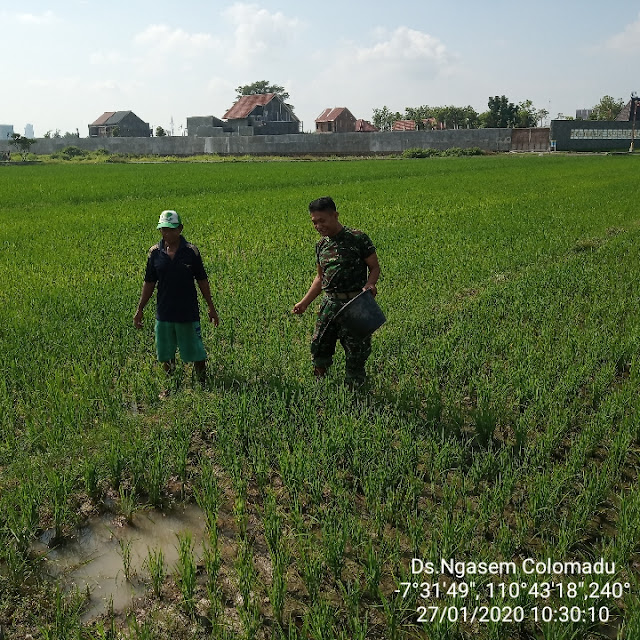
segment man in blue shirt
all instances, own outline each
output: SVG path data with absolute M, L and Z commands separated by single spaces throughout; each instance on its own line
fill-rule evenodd
M 195 245 L 188 243 L 181 234 L 183 227 L 178 213 L 172 210 L 162 211 L 157 227 L 162 233 L 161 241 L 149 249 L 144 281 L 141 295 L 133 321 L 136 328 L 142 328 L 143 312 L 158 283 L 158 292 L 155 331 L 158 360 L 163 363 L 164 371 L 171 376 L 175 370 L 175 355 L 178 348 L 183 362 L 193 362 L 195 371 L 201 383 L 206 382 L 206 353 L 201 337 L 196 282 L 208 306 L 208 318 L 217 327 L 219 323 L 218 315 L 212 300 L 208 279 L 199 251 Z M 160 396 L 168 395 L 167 389 Z

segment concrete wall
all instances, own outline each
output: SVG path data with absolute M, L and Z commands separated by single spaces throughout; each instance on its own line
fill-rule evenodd
M 264 155 L 377 155 L 400 153 L 406 149 L 418 147 L 442 150 L 453 147 L 467 148 L 476 147 L 489 151 L 507 152 L 511 150 L 511 129 L 472 129 L 466 130 L 365 133 L 346 133 L 325 135 L 315 134 L 300 134 L 257 136 L 220 136 L 203 138 L 188 136 L 141 138 L 63 138 L 39 139 L 30 149 L 35 154 L 49 154 L 60 150 L 67 146 L 74 146 L 90 151 L 105 149 L 114 153 L 125 153 L 145 155 L 175 155 L 184 156 L 200 154 L 243 155 L 247 154 Z M 0 141 L 0 151 L 12 149 L 7 142 Z
M 608 121 L 574 120 L 555 120 L 551 122 L 550 137 L 552 147 L 555 140 L 555 147 L 557 151 L 608 151 L 613 150 L 628 151 L 631 143 L 632 122 Z

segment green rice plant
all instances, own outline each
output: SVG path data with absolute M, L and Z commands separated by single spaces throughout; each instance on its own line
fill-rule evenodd
M 178 579 L 182 596 L 182 602 L 185 612 L 189 615 L 193 615 L 195 604 L 194 598 L 196 585 L 196 564 L 193 551 L 192 537 L 190 532 L 184 532 L 178 535 L 178 560 L 175 567 L 176 575 Z
M 129 640 L 154 640 L 157 636 L 156 630 L 155 630 L 151 621 L 147 619 L 140 623 L 135 615 L 133 615 L 128 618 L 127 622 L 130 634 L 128 635 Z
M 2 505 L 5 518 L 5 526 L 17 545 L 17 549 L 23 552 L 27 552 L 31 539 L 39 525 L 39 494 L 34 483 L 28 480 L 16 487 L 12 501 L 6 495 Z
M 89 458 L 84 462 L 83 469 L 83 478 L 85 491 L 90 498 L 95 501 L 99 500 L 101 494 L 101 490 L 99 482 L 98 467 L 95 459 Z
M 497 416 L 494 410 L 488 404 L 482 404 L 472 413 L 475 435 L 476 439 L 480 446 L 484 448 L 489 447 L 493 439 L 493 435 L 497 426 Z
M 200 465 L 201 472 L 199 481 L 194 488 L 195 497 L 198 505 L 203 511 L 207 528 L 210 532 L 213 530 L 217 532 L 217 523 L 218 513 L 222 497 L 222 493 L 214 472 L 213 467 L 208 457 L 200 460 Z
M 234 502 L 234 507 L 233 511 L 238 529 L 239 537 L 243 540 L 245 540 L 247 536 L 248 518 L 246 495 L 238 495 Z
M 115 490 L 119 490 L 122 474 L 125 464 L 120 445 L 119 440 L 113 439 L 111 441 L 107 451 L 106 459 L 109 472 L 109 480 L 111 485 Z
M 253 563 L 252 554 L 252 548 L 246 540 L 241 540 L 238 549 L 238 555 L 235 566 L 238 577 L 238 582 L 239 592 L 242 598 L 242 605 L 239 612 L 245 631 L 245 635 L 248 640 L 254 637 L 260 625 L 260 614 L 258 605 L 254 591 L 257 585 L 257 577 Z
M 275 494 L 271 491 L 268 491 L 264 503 L 264 519 L 265 539 L 270 552 L 272 556 L 280 549 L 280 542 L 282 537 L 283 519 L 282 515 L 278 512 Z
M 126 580 L 130 581 L 132 576 L 131 569 L 131 554 L 132 540 L 129 538 L 118 538 L 118 554 L 122 557 L 124 575 Z
M 325 573 L 322 557 L 313 548 L 311 542 L 305 542 L 300 545 L 300 558 L 299 567 L 305 585 L 309 594 L 311 601 L 315 601 L 318 595 Z
M 186 422 L 181 422 L 176 425 L 171 442 L 171 447 L 175 464 L 175 470 L 176 474 L 182 483 L 184 492 L 184 485 L 187 479 L 187 467 L 188 459 L 191 443 L 192 432 Z
M 80 614 L 84 601 L 83 597 L 77 590 L 73 590 L 70 594 L 66 595 L 59 584 L 55 584 L 52 601 L 53 609 L 53 620 L 50 624 L 44 625 L 39 627 L 40 637 L 46 640 L 58 640 L 62 638 L 66 638 L 81 637 L 81 632 L 82 626 L 80 620 Z
M 148 554 L 145 562 L 150 576 L 153 592 L 156 598 L 161 598 L 162 589 L 166 575 L 166 573 L 163 550 L 160 547 L 155 550 L 148 549 Z
M 283 615 L 287 585 L 286 578 L 286 569 L 282 563 L 278 562 L 273 565 L 273 572 L 272 583 L 269 592 L 269 597 L 271 604 L 274 618 L 279 625 L 283 626 Z
M 119 496 L 120 500 L 118 505 L 118 509 L 120 513 L 130 525 L 133 521 L 133 516 L 142 508 L 138 504 L 135 496 L 131 490 L 127 490 L 122 484 L 119 489 Z
M 364 571 L 366 590 L 372 597 L 376 597 L 379 592 L 379 588 L 382 571 L 382 565 L 380 555 L 376 550 L 372 541 L 368 540 L 366 544 Z
M 203 553 L 204 566 L 207 576 L 206 588 L 209 602 L 209 616 L 213 629 L 219 631 L 223 611 L 222 594 L 218 581 L 219 571 L 222 565 L 222 558 L 218 547 L 217 532 L 217 526 L 215 527 L 216 535 L 214 540 L 210 538 L 210 542 L 203 545 Z
M 65 472 L 57 473 L 51 469 L 47 474 L 47 479 L 51 489 L 51 504 L 54 533 L 51 544 L 55 545 L 63 539 L 63 528 L 68 523 L 72 516 L 72 512 L 68 503 L 68 499 L 71 489 L 71 478 Z
M 331 510 L 325 517 L 322 527 L 322 537 L 325 556 L 328 567 L 332 572 L 333 576 L 336 581 L 340 580 L 344 562 L 345 549 L 347 544 L 349 527 L 347 514 L 339 512 L 336 510 Z
M 325 599 L 319 599 L 313 601 L 310 607 L 305 614 L 302 630 L 303 635 L 314 640 L 329 640 L 337 638 L 337 634 L 335 622 L 335 611 L 331 605 Z
M 154 442 L 151 450 L 147 468 L 148 472 L 146 477 L 147 483 L 147 490 L 150 504 L 159 507 L 162 505 L 163 492 L 165 488 L 167 478 L 166 457 L 165 448 L 163 442 L 163 437 L 160 432 L 156 432 L 153 437 Z

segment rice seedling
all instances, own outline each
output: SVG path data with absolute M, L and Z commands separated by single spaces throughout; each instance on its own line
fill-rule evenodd
M 129 538 L 118 538 L 118 552 L 122 559 L 124 576 L 127 581 L 131 581 L 130 580 L 132 576 L 131 567 L 131 556 L 132 540 Z
M 191 616 L 194 612 L 194 599 L 196 584 L 196 564 L 193 551 L 193 547 L 192 536 L 188 531 L 178 535 L 178 559 L 175 569 L 179 584 L 182 597 L 182 602 L 185 612 Z
M 156 598 L 160 598 L 161 596 L 166 574 L 164 555 L 162 549 L 160 548 L 154 550 L 149 549 L 145 563 L 150 576 L 151 583 L 153 592 Z
M 239 592 L 242 598 L 242 605 L 240 609 L 240 617 L 243 623 L 246 638 L 248 640 L 254 637 L 260 623 L 260 614 L 258 605 L 254 591 L 256 584 L 257 577 L 253 563 L 253 556 L 251 547 L 246 540 L 242 540 L 239 546 L 237 559 L 235 565 L 238 576 L 238 582 Z

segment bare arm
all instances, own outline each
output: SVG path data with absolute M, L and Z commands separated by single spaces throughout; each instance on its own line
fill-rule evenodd
M 322 268 L 318 263 L 317 268 L 317 273 L 306 295 L 299 302 L 295 304 L 292 310 L 293 314 L 303 314 L 311 302 L 320 295 L 322 288 L 322 280 L 323 272 Z
M 208 306 L 208 314 L 210 322 L 213 322 L 216 327 L 219 325 L 219 318 L 211 297 L 210 285 L 207 279 L 197 281 L 198 286 Z
M 369 270 L 369 276 L 363 290 L 370 290 L 374 296 L 377 295 L 377 289 L 376 284 L 380 275 L 380 268 L 377 256 L 375 252 L 365 259 L 365 262 Z
M 155 282 L 147 282 L 145 281 L 143 285 L 141 294 L 137 309 L 133 319 L 134 326 L 139 329 L 142 328 L 143 312 L 146 305 L 152 296 L 155 288 Z

